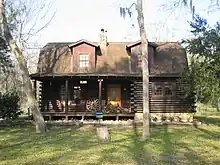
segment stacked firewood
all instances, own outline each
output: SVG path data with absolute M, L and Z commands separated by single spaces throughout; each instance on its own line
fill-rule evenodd
M 104 108 L 104 113 L 108 113 L 106 114 L 111 113 L 129 113 L 129 109 L 121 107 L 122 106 L 116 106 L 110 103 L 108 103 Z

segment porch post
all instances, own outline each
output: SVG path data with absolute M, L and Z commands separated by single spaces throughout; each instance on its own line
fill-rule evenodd
M 68 113 L 68 79 L 66 79 L 65 82 L 65 91 L 66 95 L 65 104 L 65 113 Z
M 102 83 L 103 79 L 98 79 L 99 85 L 99 104 L 100 102 L 99 111 L 103 110 L 102 109 L 102 96 L 101 98 L 102 94 Z

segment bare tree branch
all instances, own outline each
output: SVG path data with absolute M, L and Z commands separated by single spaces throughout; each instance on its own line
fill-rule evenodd
M 28 101 L 36 124 L 36 131 L 42 133 L 46 131 L 46 126 L 44 122 L 44 119 L 39 109 L 38 110 L 37 102 L 36 102 L 33 90 L 31 81 L 29 76 L 29 72 L 27 66 L 24 56 L 21 50 L 18 46 L 16 42 L 13 37 L 8 24 L 7 18 L 5 14 L 5 7 L 4 0 L 0 0 L 0 20 L 1 30 L 4 38 L 10 48 L 11 51 L 17 60 L 21 73 L 22 77 L 23 77 L 25 92 Z

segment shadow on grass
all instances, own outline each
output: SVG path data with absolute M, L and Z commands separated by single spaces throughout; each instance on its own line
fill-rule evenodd
M 148 164 L 152 164 L 152 159 L 151 154 L 145 147 L 148 142 L 146 141 L 141 140 L 140 132 L 136 126 L 135 124 L 132 131 L 132 128 L 125 130 L 117 129 L 113 131 L 114 133 L 114 139 L 107 144 L 108 148 L 104 149 L 102 153 L 96 163 L 91 163 L 95 165 L 108 164 L 122 164 L 126 165 L 131 164 L 143 165 Z M 120 133 L 120 137 L 119 139 L 117 138 L 116 140 L 115 136 L 119 135 Z
M 123 138 L 118 139 L 114 139 L 110 142 L 105 144 L 99 143 L 96 137 L 95 131 L 94 127 L 89 130 L 84 130 L 79 127 L 73 127 L 69 127 L 51 128 L 49 133 L 43 134 L 36 134 L 34 127 L 22 128 L 6 128 L 0 132 L 5 135 L 4 139 L 0 137 L 0 146 L 3 154 L 0 155 L 0 160 L 8 162 L 5 164 L 10 164 L 14 161 L 25 158 L 21 164 L 31 165 L 44 164 L 75 164 L 77 161 L 77 159 L 84 157 L 86 163 L 92 156 L 95 158 L 100 155 L 103 159 L 98 162 L 96 160 L 94 164 L 98 164 L 100 162 L 105 163 L 106 160 L 112 163 L 117 163 L 120 159 L 120 155 L 113 155 L 117 150 L 118 143 L 122 143 L 127 140 Z M 92 150 L 98 150 L 98 153 L 93 153 Z M 78 155 L 82 153 L 82 156 Z M 32 155 L 36 155 L 33 158 Z M 84 156 L 87 155 L 88 157 Z
M 203 134 L 199 136 L 205 139 L 214 140 L 220 140 L 220 131 L 212 131 L 214 130 L 210 131 L 209 130 L 199 127 L 197 127 L 198 130 L 202 132 L 203 132 Z
M 129 138 L 133 141 L 132 142 L 131 146 L 127 148 L 130 153 L 132 153 L 133 157 L 133 158 L 138 165 L 143 165 L 147 163 L 152 163 L 152 155 L 145 147 L 145 146 L 148 142 L 147 140 L 143 140 L 141 134 L 140 134 L 137 126 L 134 122 L 133 127 L 133 134 L 131 134 Z
M 0 146 L 2 154 L 1 153 L 0 158 L 3 162 L 4 160 L 8 161 L 20 158 L 21 157 L 27 157 L 27 159 L 34 154 L 39 154 L 35 162 L 31 157 L 30 160 L 25 160 L 26 164 L 46 164 L 53 163 L 56 159 L 56 152 L 58 155 L 57 160 L 63 156 L 67 156 L 68 153 L 72 154 L 80 150 L 81 151 L 85 150 L 93 146 L 99 144 L 95 140 L 93 136 L 92 132 L 81 132 L 76 130 L 79 128 L 64 128 L 52 130 L 45 134 L 36 134 L 34 128 L 27 130 L 23 128 L 21 129 L 15 129 L 15 131 L 8 131 L 12 128 L 1 130 L 1 134 L 7 134 L 7 136 L 0 138 L 0 142 L 1 146 Z
M 163 126 L 155 126 L 151 127 L 151 139 L 144 141 L 141 140 L 141 126 L 134 125 L 132 128 L 126 130 L 122 129 L 115 130 L 110 128 L 113 139 L 108 143 L 104 144 L 98 142 L 96 138 L 95 127 L 91 127 L 88 131 L 85 127 L 81 128 L 72 126 L 70 127 L 51 128 L 50 132 L 43 135 L 41 134 L 35 134 L 35 129 L 31 127 L 23 128 L 11 128 L 0 130 L 0 142 L 0 151 L 1 149 L 0 160 L 9 165 L 14 163 L 15 164 L 37 165 L 48 164 L 54 165 L 57 164 L 85 164 L 89 165 L 114 164 L 136 164 L 140 165 L 145 164 L 159 164 L 163 165 L 168 164 L 176 164 L 180 165 L 189 164 L 215 164 L 218 160 L 218 158 L 207 159 L 207 157 L 212 155 L 203 152 L 203 145 L 208 149 L 204 150 L 204 151 L 212 149 L 216 152 L 218 151 L 218 147 L 213 145 L 218 143 L 218 138 L 220 134 L 217 130 L 209 130 L 208 126 L 199 128 L 189 127 L 171 127 L 167 125 Z M 210 144 L 208 140 L 212 141 Z M 219 127 L 213 126 L 211 126 L 217 128 Z
M 208 125 L 211 124 L 218 126 L 220 126 L 220 118 L 219 116 L 219 118 L 212 117 L 206 116 L 208 117 L 202 116 L 195 116 L 195 119 L 199 120 L 199 121 Z M 219 115 L 220 116 L 220 113 Z

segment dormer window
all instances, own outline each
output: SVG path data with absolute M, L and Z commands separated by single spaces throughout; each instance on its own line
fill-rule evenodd
M 82 68 L 88 68 L 89 66 L 89 57 L 88 53 L 79 53 L 79 67 Z

